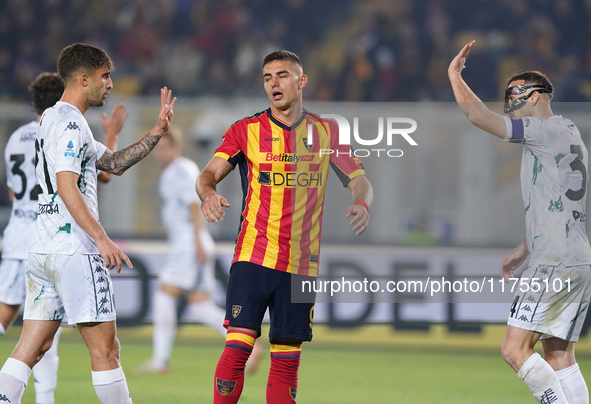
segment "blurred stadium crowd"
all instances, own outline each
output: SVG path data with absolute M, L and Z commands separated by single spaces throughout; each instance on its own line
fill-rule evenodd
M 80 40 L 104 48 L 116 64 L 115 91 L 129 95 L 153 94 L 164 83 L 180 95 L 261 95 L 260 73 L 262 57 L 274 49 L 283 48 L 299 53 L 311 78 L 307 99 L 350 101 L 449 101 L 453 99 L 446 73 L 449 62 L 462 44 L 473 38 L 478 42 L 464 77 L 484 101 L 499 100 L 506 77 L 520 68 L 540 69 L 548 74 L 558 88 L 557 99 L 563 101 L 585 101 L 591 99 L 591 0 L 413 0 L 338 0 L 3 0 L 0 5 L 0 98 L 21 101 L 28 101 L 27 84 L 41 71 L 54 70 L 58 52 L 67 44 Z

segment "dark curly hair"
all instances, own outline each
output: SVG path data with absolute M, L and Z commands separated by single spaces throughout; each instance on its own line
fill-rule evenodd
M 44 110 L 53 106 L 61 97 L 64 91 L 64 82 L 60 76 L 56 73 L 50 73 L 46 72 L 41 74 L 32 82 L 30 84 L 28 88 L 32 96 L 32 104 L 37 114 L 42 114 Z

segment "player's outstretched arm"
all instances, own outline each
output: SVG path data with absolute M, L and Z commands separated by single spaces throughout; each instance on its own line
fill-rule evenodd
M 468 86 L 462 78 L 461 73 L 466 67 L 465 64 L 469 54 L 474 45 L 475 41 L 471 41 L 463 47 L 456 57 L 452 61 L 448 69 L 448 76 L 450 80 L 456 101 L 471 123 L 483 130 L 503 139 L 507 136 L 507 131 L 503 117 L 489 110 L 485 105 Z
M 129 114 L 129 113 L 125 108 L 125 104 L 120 103 L 115 106 L 109 118 L 105 113 L 101 113 L 102 119 L 102 124 L 105 134 L 105 146 L 111 151 L 117 150 L 118 136 Z M 103 183 L 108 183 L 112 177 L 112 173 L 102 172 L 98 175 L 98 180 Z
M 527 245 L 527 241 L 525 240 L 515 248 L 504 256 L 501 262 L 500 270 L 501 276 L 505 281 L 507 283 L 509 283 L 509 278 L 513 277 L 515 271 L 526 259 L 529 255 L 529 251 Z
M 56 173 L 57 188 L 59 195 L 76 222 L 95 242 L 100 254 L 105 261 L 106 267 L 110 269 L 117 267 L 117 273 L 121 271 L 122 260 L 126 262 L 129 267 L 132 268 L 130 260 L 120 249 L 116 244 L 111 241 L 100 224 L 91 213 L 86 202 L 77 185 L 79 175 L 73 172 L 65 171 Z
M 234 168 L 228 161 L 215 155 L 205 168 L 200 174 L 197 180 L 196 189 L 198 195 L 202 201 L 201 209 L 206 220 L 211 223 L 216 223 L 223 220 L 224 212 L 223 207 L 231 207 L 226 199 L 217 193 L 217 184 L 223 180 Z
M 369 208 L 373 201 L 373 189 L 370 182 L 366 178 L 364 175 L 359 175 L 350 181 L 347 186 L 352 194 L 352 199 L 354 203 L 347 208 L 346 215 L 347 218 L 354 216 L 349 223 L 353 226 L 352 230 L 358 235 L 362 234 L 367 228 L 369 224 Z
M 176 96 L 171 102 L 172 92 L 165 87 L 161 91 L 161 105 L 159 117 L 157 125 L 147 134 L 142 137 L 139 141 L 127 147 L 115 152 L 111 152 L 110 150 L 106 150 L 102 157 L 97 161 L 97 168 L 103 171 L 117 175 L 121 175 L 129 168 L 147 156 L 156 145 L 164 133 L 168 131 L 173 119 L 173 109 L 176 102 Z

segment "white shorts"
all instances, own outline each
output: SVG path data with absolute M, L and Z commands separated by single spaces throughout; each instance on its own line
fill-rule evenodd
M 27 274 L 27 292 L 23 320 L 66 320 L 70 326 L 78 323 L 115 321 L 116 317 L 113 289 L 110 276 L 101 256 L 97 254 L 84 255 L 77 252 L 71 255 L 57 254 L 29 254 Z
M 203 264 L 199 264 L 194 253 L 173 253 L 168 257 L 164 266 L 161 270 L 159 276 L 160 282 L 168 285 L 175 286 L 187 291 L 196 291 L 213 293 L 215 286 L 214 266 L 215 264 L 215 255 L 210 254 L 207 263 Z
M 510 315 L 507 324 L 518 328 L 543 333 L 541 339 L 554 337 L 573 342 L 577 341 L 586 317 L 591 293 L 591 266 L 587 265 L 569 267 L 560 266 L 544 266 L 528 267 L 520 277 L 525 281 L 517 284 Z
M 22 305 L 25 301 L 26 289 L 25 285 L 26 260 L 12 259 L 2 259 L 0 266 L 0 302 L 9 305 Z
M 173 245 L 173 253 L 169 255 L 163 267 L 160 271 L 159 276 L 160 282 L 169 285 L 178 287 L 186 291 L 196 291 L 213 293 L 215 289 L 215 277 L 214 273 L 215 265 L 215 243 L 209 232 L 205 229 L 200 230 L 200 239 L 203 248 L 208 258 L 207 262 L 203 264 L 198 263 L 195 250 L 182 245 L 175 249 Z

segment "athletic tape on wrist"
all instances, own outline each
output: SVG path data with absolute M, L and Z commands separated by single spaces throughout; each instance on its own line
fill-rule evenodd
M 370 210 L 369 207 L 369 206 L 363 199 L 359 199 L 353 204 L 357 204 L 363 206 L 367 210 L 368 214 Z

